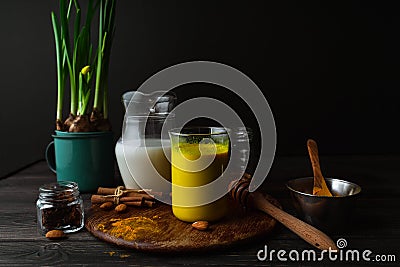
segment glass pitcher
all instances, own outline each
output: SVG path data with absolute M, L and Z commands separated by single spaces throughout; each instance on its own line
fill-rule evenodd
M 122 99 L 125 109 L 125 115 L 122 130 L 122 135 L 116 144 L 115 151 L 118 165 L 122 179 L 126 188 L 131 189 L 151 189 L 158 192 L 171 192 L 171 166 L 168 160 L 171 148 L 168 134 L 168 130 L 173 128 L 174 124 L 174 117 L 171 112 L 176 103 L 176 95 L 171 92 L 164 92 L 158 91 L 151 94 L 146 94 L 136 91 L 130 91 L 123 94 Z

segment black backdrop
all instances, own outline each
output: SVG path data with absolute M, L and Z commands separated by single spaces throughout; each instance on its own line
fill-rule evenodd
M 120 135 L 123 112 L 120 97 L 123 92 L 134 89 L 153 74 L 174 64 L 195 60 L 208 60 L 227 64 L 247 74 L 262 90 L 270 105 L 275 117 L 278 138 L 277 151 L 279 155 L 306 155 L 305 139 L 312 137 L 319 142 L 321 154 L 370 154 L 398 153 L 400 146 L 398 120 L 400 114 L 399 71 L 399 12 L 393 1 L 171 1 L 119 0 L 117 10 L 117 30 L 113 49 L 110 74 L 111 102 L 110 112 L 116 137 Z M 0 110 L 2 157 L 1 175 L 35 160 L 42 158 L 46 143 L 50 141 L 54 125 L 56 90 L 54 46 L 49 12 L 57 9 L 57 0 L 28 1 L 18 0 L 2 3 L 0 9 L 1 40 L 0 83 L 1 97 Z M 223 98 L 227 104 L 243 109 L 238 100 L 221 89 L 208 84 L 192 84 L 175 89 L 181 101 L 200 95 Z M 247 123 L 254 128 L 255 122 L 250 118 Z M 241 114 L 247 114 L 247 108 Z
M 228 64 L 247 74 L 263 91 L 275 116 L 278 138 L 277 154 L 305 154 L 305 140 L 310 136 L 320 142 L 321 153 L 331 154 L 354 153 L 396 153 L 399 146 L 396 118 L 400 113 L 398 64 L 400 47 L 397 36 L 399 23 L 397 9 L 388 2 L 346 1 L 339 3 L 320 1 L 161 1 L 156 4 L 151 1 L 120 1 L 120 11 L 126 14 L 119 16 L 112 77 L 117 77 L 118 73 L 124 73 L 115 84 L 121 83 L 120 88 L 126 88 L 140 83 L 151 74 L 173 64 L 193 60 L 209 60 Z M 193 96 L 219 94 L 214 90 L 194 85 L 178 90 L 178 97 L 184 100 Z

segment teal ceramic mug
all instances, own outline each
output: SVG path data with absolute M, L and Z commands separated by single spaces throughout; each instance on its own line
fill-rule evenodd
M 79 190 L 83 192 L 89 192 L 94 191 L 99 187 L 114 186 L 114 151 L 113 132 L 107 132 L 72 133 L 56 131 L 56 134 L 51 136 L 55 139 L 47 147 L 45 157 L 50 169 L 56 173 L 57 177 L 57 181 L 72 181 L 78 183 Z

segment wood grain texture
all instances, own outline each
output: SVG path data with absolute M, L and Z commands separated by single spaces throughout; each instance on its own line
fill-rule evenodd
M 328 188 L 326 184 L 325 180 L 322 174 L 319 161 L 318 149 L 317 144 L 314 140 L 310 139 L 307 142 L 307 146 L 309 154 L 310 160 L 311 160 L 314 177 L 314 181 L 313 192 L 314 195 L 323 196 L 332 196 L 332 194 Z
M 254 210 L 244 209 L 232 200 L 230 200 L 230 212 L 225 218 L 217 222 L 210 224 L 208 231 L 200 231 L 193 228 L 190 223 L 183 222 L 174 217 L 170 206 L 165 204 L 159 203 L 153 208 L 135 207 L 130 207 L 126 213 L 122 214 L 118 214 L 113 210 L 107 211 L 100 209 L 98 204 L 92 205 L 88 213 L 85 225 L 88 231 L 100 239 L 123 247 L 146 251 L 170 253 L 170 252 L 195 251 L 201 251 L 218 249 L 238 243 L 248 242 L 261 237 L 267 238 L 267 235 L 272 231 L 276 224 L 275 220 L 269 216 L 261 212 Z M 143 216 L 154 220 L 157 224 L 157 228 L 161 230 L 160 233 L 154 235 L 151 229 L 144 237 L 129 241 L 115 237 L 98 229 L 99 224 L 107 225 L 111 219 L 120 218 L 122 219 L 134 216 Z M 269 196 L 269 200 L 280 208 L 278 201 Z
M 56 181 L 55 175 L 47 168 L 47 164 L 43 161 L 8 177 L 0 180 L 0 266 L 152 266 L 297 266 L 301 265 L 310 266 L 311 262 L 281 262 L 276 259 L 269 261 L 258 261 L 256 253 L 267 245 L 269 250 L 290 250 L 295 249 L 299 251 L 312 249 L 312 247 L 290 231 L 278 224 L 270 235 L 245 243 L 205 252 L 184 252 L 168 254 L 148 253 L 126 248 L 102 241 L 90 234 L 86 229 L 69 235 L 67 239 L 55 242 L 49 241 L 37 232 L 35 203 L 40 185 Z M 332 234 L 333 241 L 343 237 L 347 240 L 349 249 L 370 250 L 375 254 L 395 254 L 399 260 L 400 226 L 400 202 L 399 169 L 400 155 L 342 155 L 340 156 L 320 156 L 323 163 L 324 172 L 327 176 L 340 178 L 354 182 L 362 186 L 362 192 L 354 220 L 345 231 L 336 232 Z M 285 183 L 288 179 L 311 176 L 308 156 L 300 157 L 276 157 L 268 177 L 260 189 L 276 197 L 287 212 L 295 215 L 289 193 L 285 187 Z M 343 262 L 332 262 L 327 259 L 315 265 L 333 266 L 350 265 Z M 86 211 L 90 209 L 90 194 L 83 194 Z M 366 262 L 351 262 L 351 266 L 365 266 Z M 394 264 L 382 263 L 382 266 L 393 266 Z

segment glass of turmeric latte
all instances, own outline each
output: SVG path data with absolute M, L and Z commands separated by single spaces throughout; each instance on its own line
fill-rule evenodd
M 169 131 L 171 143 L 171 168 L 172 190 L 172 209 L 174 216 L 183 221 L 192 222 L 201 220 L 214 221 L 221 219 L 227 213 L 227 195 L 218 196 L 216 191 L 212 186 L 214 181 L 223 175 L 225 169 L 229 161 L 229 149 L 230 145 L 228 133 L 226 129 L 221 127 L 188 127 L 173 129 Z

